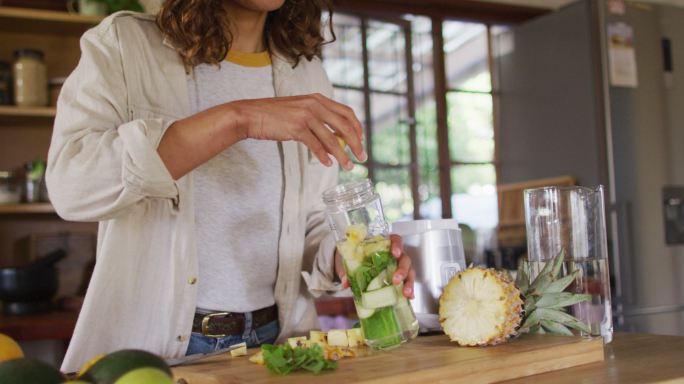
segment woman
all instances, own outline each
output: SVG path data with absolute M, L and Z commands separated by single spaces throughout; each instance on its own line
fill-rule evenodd
M 123 348 L 142 348 L 166 357 L 209 351 L 243 341 L 252 346 L 304 333 L 317 325 L 312 298 L 340 287 L 334 282 L 336 270 L 342 275 L 332 236 L 325 221 L 321 192 L 337 183 L 337 163 L 350 170 L 352 163 L 338 143 L 337 136 L 345 141 L 359 160 L 366 160 L 361 143 L 362 128 L 351 109 L 329 99 L 332 89 L 316 56 L 323 42 L 320 21 L 323 0 L 166 0 L 157 18 L 128 12 L 112 15 L 82 36 L 82 58 L 62 89 L 49 156 L 47 180 L 51 199 L 58 213 L 67 220 L 99 221 L 97 262 L 62 370 L 72 372 L 93 356 Z M 400 260 L 394 282 L 406 281 L 404 295 L 412 296 L 412 270 L 398 238 L 393 239 L 393 252 Z

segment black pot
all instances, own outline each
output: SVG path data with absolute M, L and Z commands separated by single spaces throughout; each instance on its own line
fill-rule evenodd
M 58 288 L 58 274 L 54 264 L 66 256 L 65 252 L 60 249 L 26 266 L 20 267 L 14 267 L 0 268 L 0 299 L 3 303 L 3 310 L 6 314 L 35 313 L 50 309 L 50 301 L 56 295 Z

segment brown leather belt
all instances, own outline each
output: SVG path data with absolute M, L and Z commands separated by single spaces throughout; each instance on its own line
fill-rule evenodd
M 196 313 L 193 320 L 192 332 L 197 332 L 209 337 L 220 337 L 242 335 L 245 330 L 245 317 L 244 313 L 215 312 L 206 314 Z M 278 314 L 277 305 L 269 306 L 252 312 L 252 329 L 258 328 L 278 319 Z

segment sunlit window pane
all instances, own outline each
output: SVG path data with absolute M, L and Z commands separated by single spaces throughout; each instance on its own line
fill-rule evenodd
M 488 94 L 480 94 L 452 92 L 447 95 L 448 107 L 449 147 L 452 160 L 464 162 L 488 162 L 494 160 L 494 135 L 492 119 L 492 96 Z
M 393 165 L 405 165 L 410 163 L 409 142 L 406 103 L 406 97 L 375 93 L 371 95 L 371 107 L 373 123 L 372 142 L 373 147 L 372 154 L 376 162 Z
M 492 228 L 496 226 L 498 218 L 497 208 L 496 177 L 494 165 L 490 164 L 483 165 L 464 165 L 454 166 L 451 171 L 452 187 L 452 202 L 454 217 L 461 223 L 466 224 L 473 228 L 479 229 Z
M 413 206 L 410 185 L 410 179 L 409 170 L 405 168 L 393 169 L 385 169 L 379 168 L 374 171 L 375 184 L 376 189 L 381 197 L 387 219 L 391 222 L 399 220 L 404 220 L 412 218 Z
M 405 46 L 405 40 L 403 32 L 399 25 L 372 21 L 368 23 L 367 34 L 367 46 L 369 58 L 369 83 L 371 90 L 406 92 Z
M 358 164 L 357 163 L 351 171 L 346 171 L 342 168 L 340 168 L 339 177 L 339 182 L 343 183 L 362 180 L 368 178 L 368 170 L 366 166 Z
M 331 81 L 336 85 L 359 87 L 363 87 L 363 69 L 360 19 L 340 14 L 336 14 L 333 18 L 333 27 L 336 35 L 336 39 L 333 43 L 323 45 L 323 49 L 322 54 L 324 67 Z M 329 41 L 333 38 L 326 27 L 326 40 Z
M 449 88 L 483 92 L 491 92 L 491 81 L 488 64 L 487 28 L 484 24 L 454 21 L 443 22 L 443 28 L 446 76 Z

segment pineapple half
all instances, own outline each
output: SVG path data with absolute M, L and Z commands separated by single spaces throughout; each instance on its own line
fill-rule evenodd
M 589 333 L 588 327 L 582 322 L 565 312 L 564 307 L 590 299 L 590 295 L 563 292 L 577 277 L 581 272 L 577 270 L 562 278 L 558 279 L 565 254 L 561 251 L 559 255 L 546 264 L 535 280 L 530 285 L 527 262 L 522 262 L 519 267 L 515 284 L 507 274 L 491 269 L 472 267 L 460 272 L 449 281 L 440 298 L 439 316 L 442 327 L 451 340 L 463 346 L 482 346 L 499 344 L 520 333 L 550 333 L 572 335 L 570 328 Z

